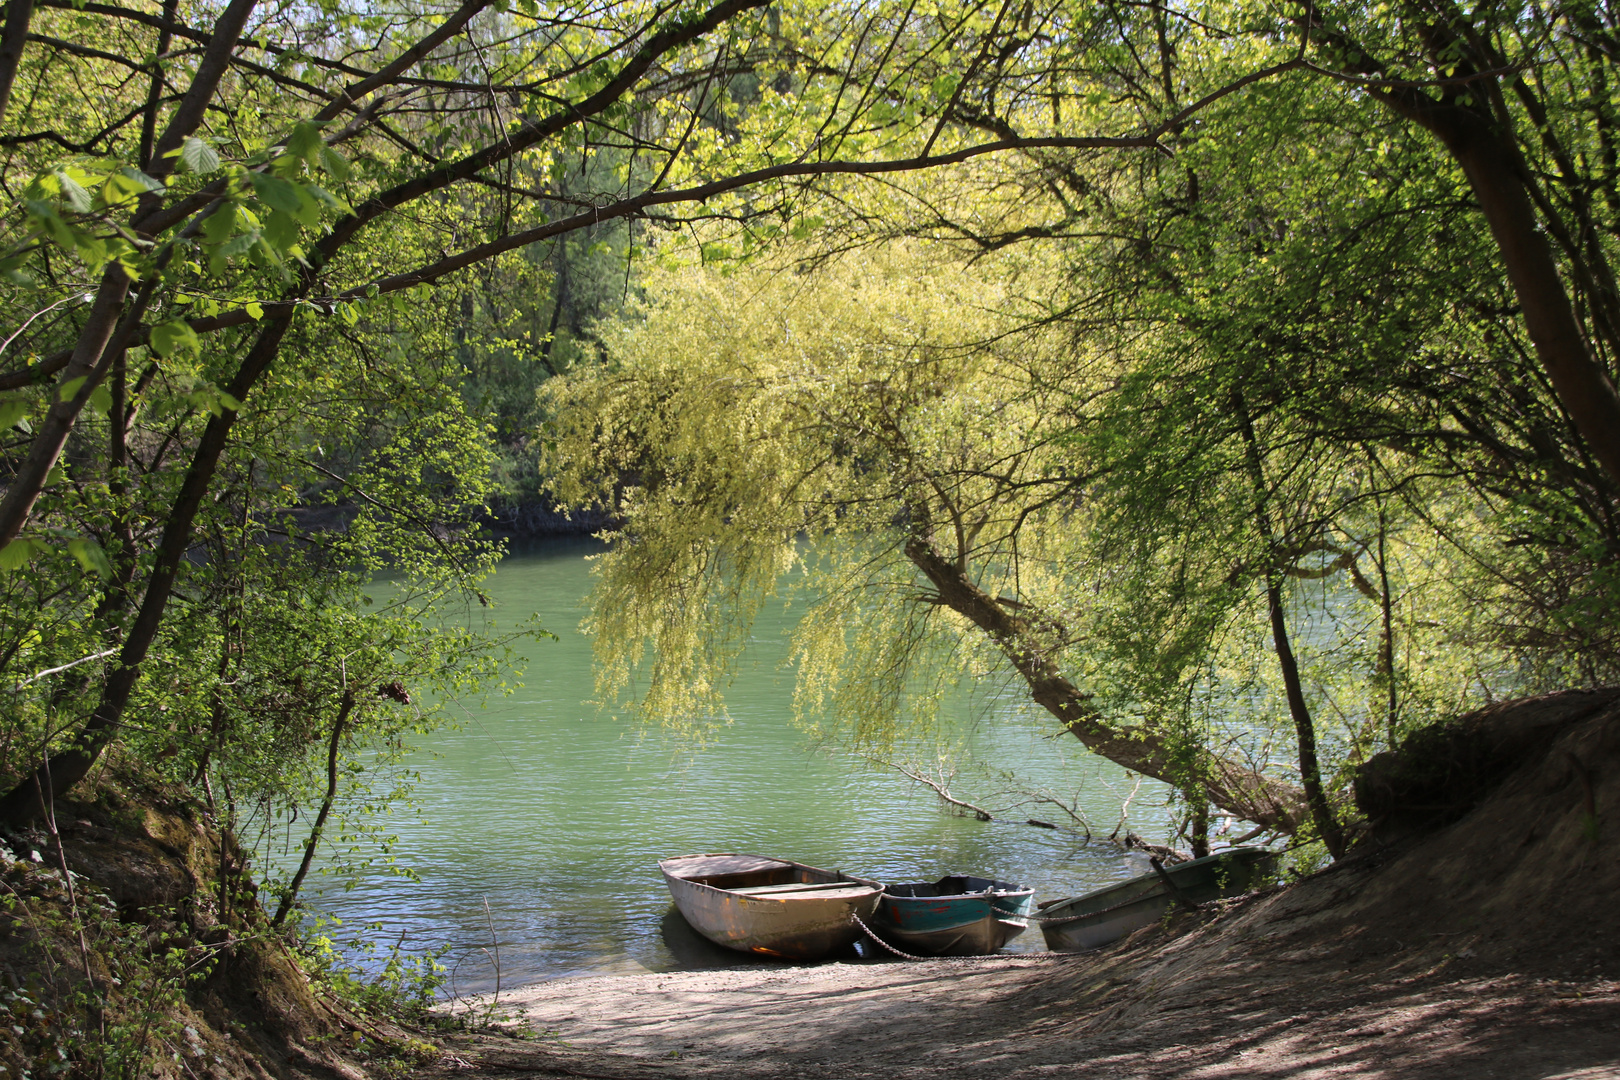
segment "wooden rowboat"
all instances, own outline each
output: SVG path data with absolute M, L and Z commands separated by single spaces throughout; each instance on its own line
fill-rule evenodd
M 1048 948 L 1055 951 L 1078 951 L 1099 948 L 1159 920 L 1179 898 L 1196 904 L 1249 891 L 1274 864 L 1275 854 L 1263 848 L 1233 848 L 1163 869 L 1169 886 L 1157 871 L 1082 896 L 1041 904 L 1038 917 Z
M 917 955 L 966 956 L 993 954 L 1025 929 L 1033 904 L 1033 891 L 1007 882 L 962 875 L 947 875 L 936 882 L 892 885 L 886 887 L 872 922 L 874 933 L 897 948 Z
M 854 919 L 870 920 L 884 887 L 880 883 L 787 860 L 738 853 L 712 853 L 665 859 L 659 864 L 678 909 L 694 929 L 713 942 L 735 950 L 788 959 L 813 960 L 851 946 L 861 932 Z

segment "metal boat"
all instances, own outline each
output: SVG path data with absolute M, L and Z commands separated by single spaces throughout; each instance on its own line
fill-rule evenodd
M 1043 903 L 1036 917 L 1049 949 L 1056 951 L 1078 951 L 1099 948 L 1157 921 L 1179 900 L 1196 904 L 1249 891 L 1274 866 L 1275 854 L 1263 848 L 1238 847 L 1169 867 L 1082 896 Z
M 931 883 L 887 885 L 872 921 L 873 932 L 897 948 L 918 955 L 945 956 L 968 956 L 992 954 L 1026 929 L 1033 904 L 1033 891 L 1014 884 L 986 878 L 951 874 Z
M 850 947 L 861 933 L 855 919 L 869 920 L 884 889 L 881 883 L 782 859 L 738 853 L 710 853 L 666 859 L 659 863 L 678 910 L 692 927 L 712 942 L 735 950 L 786 959 L 813 960 Z

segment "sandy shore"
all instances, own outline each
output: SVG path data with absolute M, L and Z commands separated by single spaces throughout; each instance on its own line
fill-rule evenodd
M 1024 1000 L 1031 975 L 1051 961 L 1013 959 L 984 962 L 935 961 L 911 964 L 832 963 L 811 967 L 701 971 L 556 981 L 528 988 L 513 995 L 509 1005 L 531 1030 L 551 1032 L 574 1047 L 656 1060 L 696 1059 L 709 1064 L 749 1067 L 750 1071 L 812 1074 L 866 1067 L 950 1067 L 969 1059 L 979 1066 L 1020 1051 L 1006 1047 L 1009 1009 L 1034 1011 L 1015 1019 L 1022 1030 L 1044 1010 Z
M 451 1045 L 445 1059 L 424 1075 L 638 1078 L 653 1077 L 861 1077 L 1134 1080 L 1220 1080 L 1243 1077 L 1384 1078 L 1391 1080 L 1620 1080 L 1620 982 L 1472 975 L 1360 980 L 1331 955 L 1284 955 L 1265 965 L 1176 956 L 1198 948 L 1185 938 L 1156 948 L 1143 945 L 1104 956 L 826 965 L 564 979 L 523 989 L 501 999 L 513 1039 L 486 1032 Z

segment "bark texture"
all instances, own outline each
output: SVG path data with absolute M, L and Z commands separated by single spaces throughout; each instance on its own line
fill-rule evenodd
M 942 557 L 926 539 L 914 538 L 905 547 L 906 556 L 933 584 L 940 602 L 989 634 L 1028 685 L 1033 700 L 1046 709 L 1090 750 L 1128 769 L 1178 786 L 1187 783 L 1186 768 L 1162 736 L 1150 730 L 1125 730 L 1110 722 L 1091 704 L 1088 696 L 1066 678 L 1043 646 L 1039 632 L 1027 616 L 1015 614 L 977 586 L 957 563 Z M 1295 832 L 1309 818 L 1304 796 L 1297 786 L 1268 777 L 1240 762 L 1206 752 L 1197 765 L 1211 802 L 1250 821 L 1285 832 Z

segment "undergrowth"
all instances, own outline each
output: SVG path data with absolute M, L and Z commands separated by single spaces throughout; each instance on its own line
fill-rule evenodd
M 220 1008 L 202 1008 L 203 988 L 235 951 L 254 941 L 297 962 L 297 975 L 335 1020 L 327 1033 L 307 1040 L 318 1052 L 355 1060 L 381 1080 L 402 1076 L 439 1054 L 438 1048 L 400 1023 L 422 1031 L 454 1023 L 429 1011 L 447 975 L 439 954 L 413 955 L 396 942 L 369 973 L 341 953 L 318 920 L 294 940 L 281 942 L 263 923 L 198 935 L 179 909 L 146 908 L 122 913 L 106 893 L 77 874 L 53 866 L 35 850 L 21 860 L 0 843 L 0 1080 L 42 1080 L 53 1077 L 117 1080 L 264 1075 L 247 1061 L 260 1051 L 244 1023 L 219 1016 Z M 213 1015 L 221 1030 L 210 1025 L 203 1014 Z

